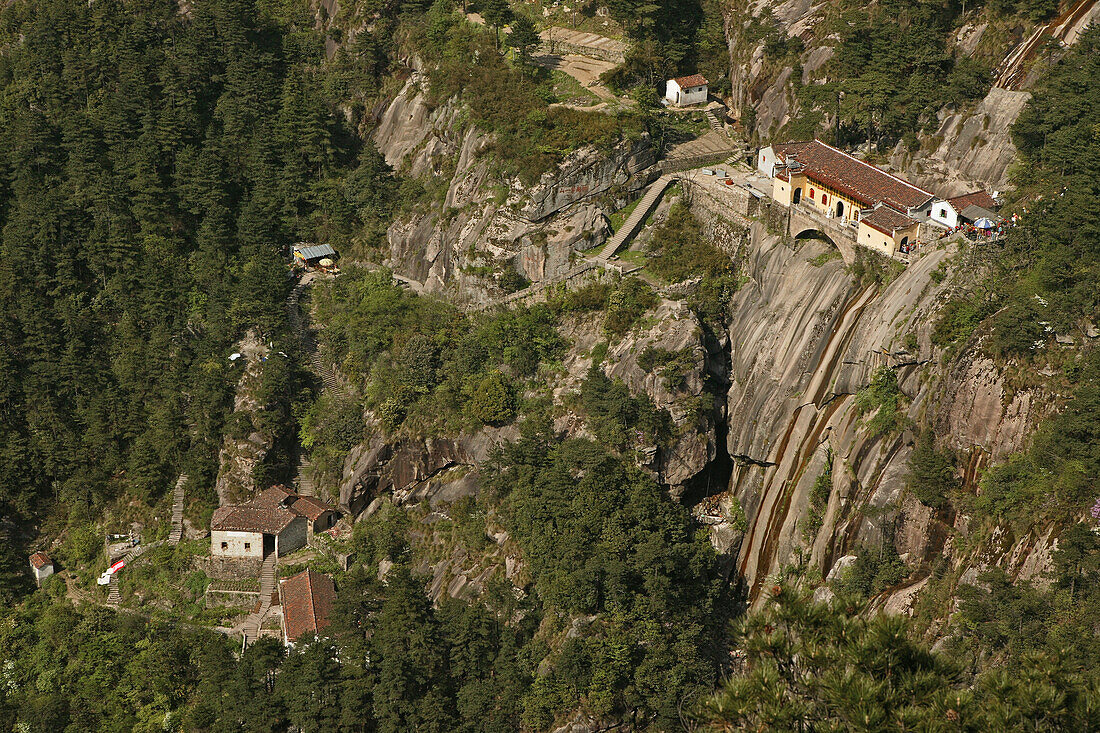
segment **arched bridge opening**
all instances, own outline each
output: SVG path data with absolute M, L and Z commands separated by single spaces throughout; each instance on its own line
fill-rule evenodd
M 839 250 L 841 250 L 834 239 L 830 237 L 827 233 L 819 229 L 807 227 L 794 234 L 793 238 L 797 240 L 820 240 Z

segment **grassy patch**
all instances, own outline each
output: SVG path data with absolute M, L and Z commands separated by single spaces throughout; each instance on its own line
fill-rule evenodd
M 909 423 L 904 407 L 909 401 L 899 388 L 895 372 L 886 365 L 875 371 L 870 384 L 860 390 L 856 395 L 855 408 L 858 415 L 872 415 L 865 423 L 869 434 L 873 438 L 895 434 L 907 427 Z
M 560 103 L 589 106 L 598 102 L 600 98 L 570 75 L 557 69 L 552 69 L 550 73 L 550 82 L 554 97 Z
M 830 261 L 841 258 L 841 255 L 840 251 L 834 248 L 830 248 L 830 249 L 810 259 L 808 262 L 811 266 L 820 267 Z
M 648 262 L 648 258 L 645 253 L 639 250 L 626 250 L 618 253 L 618 258 L 623 261 L 642 267 L 646 266 Z
M 613 232 L 618 232 L 627 219 L 641 201 L 640 197 L 610 216 L 610 222 Z

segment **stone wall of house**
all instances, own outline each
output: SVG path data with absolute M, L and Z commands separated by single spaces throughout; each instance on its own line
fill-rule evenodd
M 237 531 L 211 530 L 211 555 L 219 557 L 240 558 L 255 558 L 262 561 L 263 555 L 263 533 Z
M 307 542 L 312 543 L 315 533 L 325 531 L 331 528 L 336 523 L 336 516 L 334 512 L 330 511 L 326 511 L 321 514 L 315 522 L 307 521 Z
M 41 585 L 45 579 L 54 574 L 54 565 L 51 563 L 39 568 L 32 568 L 37 585 Z
M 307 544 L 308 526 L 308 520 L 304 517 L 298 516 L 278 535 L 277 542 L 278 556 L 283 556 L 303 547 Z

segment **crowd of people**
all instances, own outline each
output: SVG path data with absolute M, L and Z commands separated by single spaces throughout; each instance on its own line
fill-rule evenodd
M 970 241 L 995 240 L 1004 236 L 1008 229 L 1016 226 L 1019 220 L 1019 215 L 1014 213 L 1009 219 L 999 219 L 995 222 L 987 220 L 992 226 L 978 226 L 973 222 L 961 222 L 954 227 L 947 229 L 940 235 L 940 240 L 961 233 Z

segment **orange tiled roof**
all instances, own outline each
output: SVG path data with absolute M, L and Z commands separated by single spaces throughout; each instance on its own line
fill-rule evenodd
M 872 228 L 889 236 L 893 236 L 896 230 L 906 229 L 918 223 L 912 219 L 886 205 L 880 205 L 869 214 L 860 220 Z
M 296 494 L 283 485 L 275 485 L 263 491 L 246 504 L 261 507 L 273 508 L 281 506 L 288 506 L 287 499 L 296 496 Z
M 975 205 L 988 210 L 992 210 L 996 208 L 996 202 L 990 194 L 984 191 L 979 190 L 974 192 L 946 199 L 947 202 L 952 205 L 955 210 L 959 212 L 971 205 Z
M 46 553 L 39 551 L 30 556 L 30 562 L 35 569 L 40 569 L 47 565 L 52 564 L 52 561 Z
M 328 576 L 308 569 L 281 582 L 281 595 L 285 628 L 288 641 L 294 641 L 309 633 L 319 634 L 330 624 L 335 598 L 335 590 L 333 580 Z
M 302 496 L 298 496 L 294 502 L 289 507 L 291 511 L 307 518 L 311 521 L 315 521 L 328 511 L 333 511 L 335 508 L 313 497 Z
M 789 166 L 797 165 L 802 168 L 798 172 L 819 183 L 834 189 L 867 207 L 883 203 L 902 211 L 921 207 L 933 198 L 933 194 L 829 145 L 816 140 L 780 144 L 772 146 L 779 159 Z
M 265 490 L 244 504 L 221 507 L 215 511 L 211 525 L 212 529 L 227 531 L 246 531 L 278 534 L 298 516 L 305 517 L 311 521 L 315 521 L 327 511 L 333 511 L 334 507 L 312 497 L 299 496 L 283 485 L 275 485 Z
M 299 516 L 286 508 L 278 507 L 272 508 L 245 504 L 220 507 L 214 513 L 211 524 L 212 530 L 256 532 L 267 534 L 279 534 Z
M 688 76 L 678 77 L 673 80 L 681 89 L 689 87 L 704 86 L 708 84 L 708 82 L 702 74 L 694 74 Z

